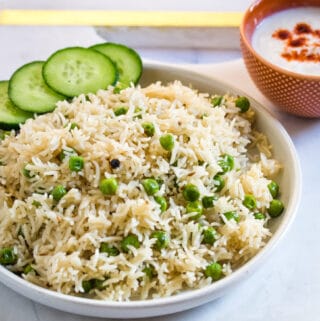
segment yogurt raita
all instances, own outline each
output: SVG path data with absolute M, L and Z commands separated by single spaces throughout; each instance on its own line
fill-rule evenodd
M 272 63 L 287 70 L 301 74 L 308 75 L 316 75 L 320 76 L 320 7 L 298 7 L 281 11 L 271 15 L 263 20 L 257 27 L 253 34 L 252 41 L 253 48 L 263 57 Z

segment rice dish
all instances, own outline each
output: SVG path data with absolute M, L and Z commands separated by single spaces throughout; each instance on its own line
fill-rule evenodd
M 243 114 L 235 104 L 236 97 L 224 95 L 219 106 L 213 107 L 210 94 L 201 94 L 177 81 L 167 85 L 155 83 L 145 88 L 132 87 L 115 94 L 112 86 L 107 90 L 100 90 L 97 94 L 81 95 L 70 102 L 61 100 L 53 112 L 27 121 L 16 135 L 12 133 L 3 140 L 0 146 L 0 248 L 12 248 L 16 261 L 6 267 L 33 283 L 62 293 L 99 299 L 121 301 L 148 299 L 176 294 L 184 290 L 204 287 L 215 281 L 205 273 L 207 266 L 213 262 L 220 262 L 221 276 L 226 276 L 253 257 L 266 243 L 271 235 L 268 225 L 269 217 L 267 210 L 272 199 L 268 186 L 282 168 L 279 162 L 272 158 L 272 150 L 266 137 L 254 129 L 254 112 L 251 108 Z M 203 209 L 202 215 L 196 217 L 195 213 L 186 209 L 188 205 L 183 193 L 188 185 L 196 186 L 202 197 L 214 196 L 214 205 Z M 101 180 L 113 178 L 118 183 L 116 192 L 106 196 L 101 190 Z M 142 182 L 149 178 L 158 181 L 159 189 L 153 196 L 147 193 Z M 70 171 L 70 158 L 74 155 L 81 156 L 84 162 L 80 171 Z M 169 151 L 165 150 L 160 142 L 162 136 L 169 134 L 174 138 L 174 147 Z M 162 231 L 167 236 L 165 248 L 158 247 L 154 231 Z M 204 232 L 210 226 L 216 233 L 212 244 L 204 243 Z M 221 161 L 226 155 L 232 156 L 234 167 L 224 172 Z M 243 204 L 247 194 L 254 196 L 257 205 L 251 210 Z M 67 192 L 61 199 L 54 198 L 53 188 L 61 185 Z M 123 239 L 133 235 L 138 245 L 128 245 L 124 251 Z M 219 192 L 214 177 L 222 173 L 224 185 Z M 154 124 L 154 135 L 146 135 L 144 123 Z M 157 195 L 165 198 L 167 205 L 165 210 L 155 199 Z M 256 219 L 255 212 L 265 213 L 264 219 Z M 225 213 L 236 212 L 238 218 L 231 219 Z M 121 108 L 126 112 L 116 114 Z M 105 245 L 109 250 L 103 251 Z

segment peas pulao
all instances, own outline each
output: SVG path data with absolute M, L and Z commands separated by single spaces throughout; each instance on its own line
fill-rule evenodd
M 277 177 L 282 165 L 272 157 L 272 149 L 265 136 L 254 128 L 255 113 L 246 97 L 239 97 L 203 94 L 176 81 L 167 85 L 155 83 L 143 88 L 137 86 L 114 92 L 112 87 L 95 94 L 81 95 L 70 101 L 60 101 L 53 112 L 26 121 L 19 131 L 4 134 L 0 147 L 0 263 L 30 282 L 62 293 L 105 300 L 124 301 L 169 296 L 185 290 L 200 288 L 219 281 L 249 260 L 265 245 L 271 235 L 268 223 L 282 213 L 284 206 L 280 199 L 281 189 L 277 183 Z

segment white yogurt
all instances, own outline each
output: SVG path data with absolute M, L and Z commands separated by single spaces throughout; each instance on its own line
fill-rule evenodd
M 259 54 L 272 63 L 283 68 L 300 74 L 311 75 L 320 75 L 320 34 L 316 34 L 320 31 L 320 7 L 299 7 L 278 12 L 266 18 L 261 22 L 253 33 L 252 42 L 252 46 Z M 295 26 L 300 23 L 304 23 L 310 26 L 314 32 L 312 33 L 298 34 L 294 32 Z M 291 39 L 282 40 L 273 36 L 278 30 L 286 30 L 290 32 Z M 296 47 L 289 45 L 291 40 L 297 41 L 299 37 L 304 37 L 306 44 Z M 310 58 L 303 59 L 306 55 Z

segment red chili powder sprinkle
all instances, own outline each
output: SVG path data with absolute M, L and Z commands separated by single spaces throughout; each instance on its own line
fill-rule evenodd
M 272 37 L 282 40 L 285 40 L 291 37 L 291 35 L 290 31 L 283 29 L 282 29 L 275 31 L 272 35 Z
M 309 62 L 319 63 L 320 61 L 320 54 L 316 54 L 310 53 L 309 54 L 307 50 L 295 51 L 297 50 L 293 50 L 289 52 L 285 52 L 281 54 L 282 57 L 289 61 Z
M 276 38 L 284 42 L 284 48 L 281 54 L 282 57 L 289 61 L 311 62 L 318 63 L 320 62 L 320 54 L 310 52 L 309 49 L 315 48 L 320 46 L 319 37 L 320 39 L 320 30 L 312 30 L 311 26 L 304 22 L 300 22 L 295 25 L 293 31 L 282 29 L 276 30 L 272 35 L 273 38 Z M 295 50 L 292 48 L 298 48 L 302 46 L 301 50 Z M 304 37 L 304 34 L 309 36 Z
M 300 47 L 305 45 L 307 40 L 305 37 L 298 37 L 300 38 L 292 39 L 288 42 L 288 46 L 291 47 Z
M 307 34 L 312 33 L 312 29 L 309 24 L 303 23 L 299 23 L 297 24 L 296 25 L 294 31 L 295 34 Z

